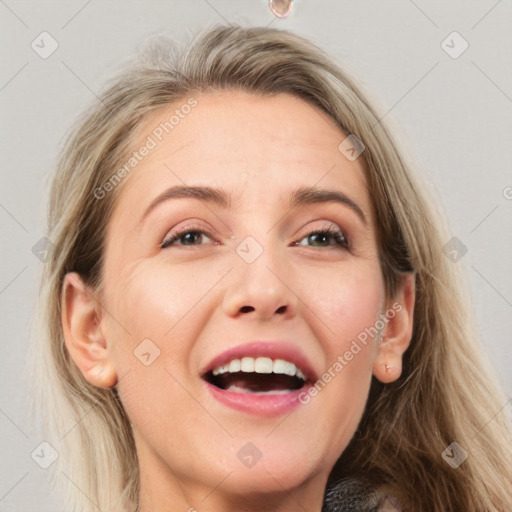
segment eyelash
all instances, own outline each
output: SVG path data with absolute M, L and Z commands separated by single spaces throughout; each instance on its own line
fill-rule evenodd
M 336 245 L 343 249 L 349 249 L 349 243 L 345 234 L 338 228 L 334 224 L 325 229 L 313 230 L 305 234 L 299 241 L 300 241 L 314 234 L 328 235 L 330 237 L 334 240 Z M 179 230 L 168 238 L 163 241 L 161 245 L 162 250 L 168 247 L 181 238 L 186 234 L 191 233 L 198 235 L 205 235 L 210 238 L 212 238 L 211 234 L 203 229 L 198 227 L 186 227 Z M 299 242 L 294 242 L 292 246 L 298 246 Z M 331 245 L 326 246 L 319 246 L 322 247 L 331 247 Z

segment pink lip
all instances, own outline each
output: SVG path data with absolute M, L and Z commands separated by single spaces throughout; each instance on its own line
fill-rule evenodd
M 299 397 L 317 380 L 317 374 L 308 360 L 301 351 L 291 344 L 287 342 L 274 341 L 270 342 L 260 342 L 256 341 L 229 349 L 213 359 L 201 373 L 201 377 L 216 368 L 234 359 L 240 359 L 244 357 L 268 357 L 272 359 L 282 359 L 294 363 L 306 376 L 308 380 L 303 388 L 283 393 L 275 393 L 257 394 L 223 390 L 211 384 L 205 380 L 204 383 L 213 397 L 225 405 L 240 411 L 264 417 L 273 417 L 283 414 L 300 405 Z
M 281 415 L 302 404 L 299 399 L 301 394 L 307 395 L 307 391 L 313 384 L 309 381 L 303 388 L 282 394 L 262 394 L 246 393 L 223 390 L 205 381 L 204 382 L 212 396 L 223 404 L 234 409 L 250 414 L 265 417 L 273 417 Z

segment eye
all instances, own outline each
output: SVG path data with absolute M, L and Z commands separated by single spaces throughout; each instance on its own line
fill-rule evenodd
M 332 225 L 325 229 L 311 231 L 299 241 L 292 244 L 294 246 L 301 246 L 324 247 L 336 246 L 347 249 L 349 248 L 348 240 L 343 232 L 336 225 Z M 179 241 L 181 246 L 194 246 L 205 245 L 201 242 L 206 238 L 213 240 L 210 233 L 201 228 L 191 227 L 185 227 L 165 238 L 161 245 L 162 249 L 175 245 Z
M 187 246 L 205 245 L 200 243 L 204 238 L 211 238 L 210 234 L 204 230 L 200 228 L 190 227 L 185 227 L 165 238 L 161 245 L 162 249 L 166 248 L 172 245 L 176 245 L 175 242 L 179 241 L 180 245 Z
M 312 247 L 321 247 L 338 246 L 345 249 L 349 249 L 349 243 L 344 233 L 336 226 L 332 224 L 332 225 L 325 229 L 311 231 L 299 241 L 292 244 L 295 246 L 308 246 L 310 242 Z M 306 243 L 302 242 L 306 241 Z

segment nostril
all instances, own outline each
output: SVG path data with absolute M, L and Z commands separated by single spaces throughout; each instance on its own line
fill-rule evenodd
M 276 313 L 281 314 L 281 313 L 285 313 L 286 311 L 286 306 L 283 306 L 279 307 L 276 311 Z
M 254 310 L 254 307 L 250 306 L 244 306 L 239 310 L 244 313 L 250 312 Z

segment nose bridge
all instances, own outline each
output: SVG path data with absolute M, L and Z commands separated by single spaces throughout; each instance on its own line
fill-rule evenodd
M 237 316 L 241 314 L 250 314 L 259 318 L 268 319 L 275 315 L 290 317 L 296 314 L 297 304 L 297 298 L 287 284 L 289 277 L 289 267 L 285 259 L 285 248 L 279 246 L 272 236 L 259 234 L 257 239 L 253 236 L 248 236 L 235 247 L 235 267 L 230 285 L 225 297 L 225 308 L 227 313 L 232 316 Z

